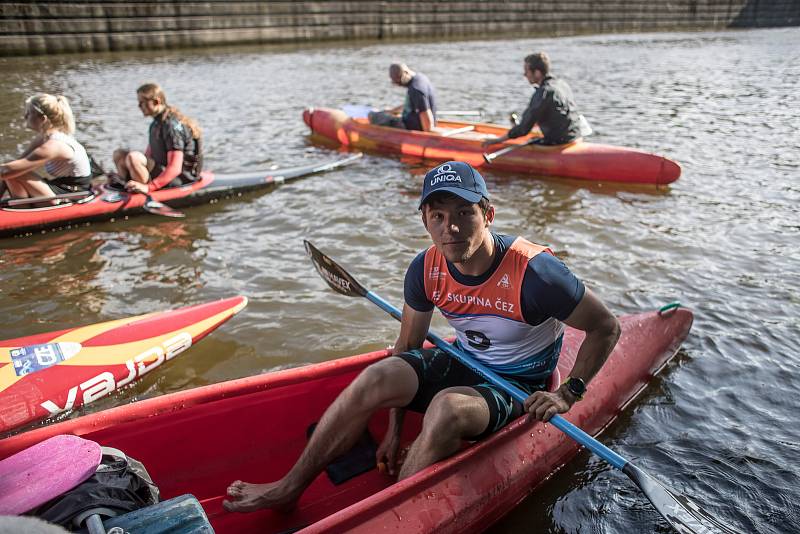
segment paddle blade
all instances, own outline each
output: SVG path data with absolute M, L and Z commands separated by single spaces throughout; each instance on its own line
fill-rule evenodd
M 683 495 L 679 495 L 672 491 L 631 463 L 627 463 L 622 470 L 643 492 L 648 498 L 656 509 L 677 533 L 684 534 L 740 534 L 713 517 L 698 505 Z
M 328 284 L 333 290 L 344 295 L 353 297 L 358 296 L 362 297 L 367 295 L 367 290 L 347 272 L 335 262 L 315 247 L 309 241 L 304 240 L 305 248 L 313 263 L 315 268 L 320 275 Z
M 593 131 L 585 116 L 581 114 L 579 117 L 579 124 L 580 136 L 585 137 L 591 135 Z
M 184 218 L 185 214 L 182 212 L 174 209 L 148 196 L 146 201 L 143 207 L 145 211 L 152 214 L 175 218 Z

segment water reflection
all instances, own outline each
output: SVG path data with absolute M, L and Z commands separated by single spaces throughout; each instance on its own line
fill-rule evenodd
M 4 303 L 5 317 L 3 333 L 6 338 L 30 334 L 31 314 L 35 323 L 54 325 L 50 330 L 75 326 L 74 321 L 84 316 L 94 316 L 100 313 L 105 302 L 106 290 L 97 280 L 100 273 L 106 266 L 107 261 L 99 251 L 107 241 L 104 237 L 81 231 L 13 241 L 10 245 L 0 249 L 0 298 Z M 71 304 L 77 300 L 81 302 L 80 311 L 76 313 Z

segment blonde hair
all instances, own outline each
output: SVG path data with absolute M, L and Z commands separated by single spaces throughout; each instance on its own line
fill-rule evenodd
M 69 135 L 75 134 L 75 121 L 73 112 L 66 97 L 59 95 L 52 95 L 43 93 L 29 97 L 25 102 L 26 112 L 33 110 L 45 117 L 50 124 L 46 129 L 54 129 Z
M 166 108 L 167 115 L 175 118 L 189 130 L 193 139 L 199 139 L 202 135 L 202 131 L 196 121 L 180 112 L 176 107 L 167 104 L 166 96 L 160 85 L 156 83 L 147 83 L 142 85 L 137 89 L 137 93 L 149 99 L 158 99 Z

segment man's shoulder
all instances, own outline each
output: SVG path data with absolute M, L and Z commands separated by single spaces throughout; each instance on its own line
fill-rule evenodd
M 504 234 L 496 233 L 492 232 L 492 235 L 495 241 L 496 246 L 500 247 L 502 251 L 508 250 L 514 242 L 520 236 L 515 236 Z
M 171 130 L 178 132 L 183 133 L 184 129 L 184 125 L 174 116 L 170 116 L 167 120 L 164 121 L 164 125 Z
M 553 76 L 549 76 L 545 81 L 544 85 L 546 89 L 552 92 L 567 90 L 571 90 L 569 85 L 564 79 L 557 77 Z
M 424 271 L 425 267 L 426 258 L 429 252 L 431 252 L 434 247 L 432 246 L 418 252 L 417 254 L 409 264 L 407 269 L 407 273 L 421 276 Z
M 417 253 L 417 254 L 411 262 L 410 265 L 413 265 L 421 263 L 424 264 L 425 258 L 427 254 L 431 249 L 431 247 L 422 250 Z
M 409 89 L 412 89 L 423 92 L 427 92 L 433 90 L 433 86 L 428 77 L 421 73 L 416 73 L 409 84 Z
M 420 72 L 416 72 L 414 76 L 412 77 L 412 81 L 415 80 L 423 82 L 430 83 L 430 81 L 426 74 Z

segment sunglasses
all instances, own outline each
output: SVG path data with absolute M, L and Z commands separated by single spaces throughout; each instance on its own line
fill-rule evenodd
M 25 110 L 24 117 L 28 117 L 30 113 L 31 108 L 32 109 L 37 112 L 40 116 L 46 117 L 46 116 L 43 110 L 34 104 L 30 104 Z

